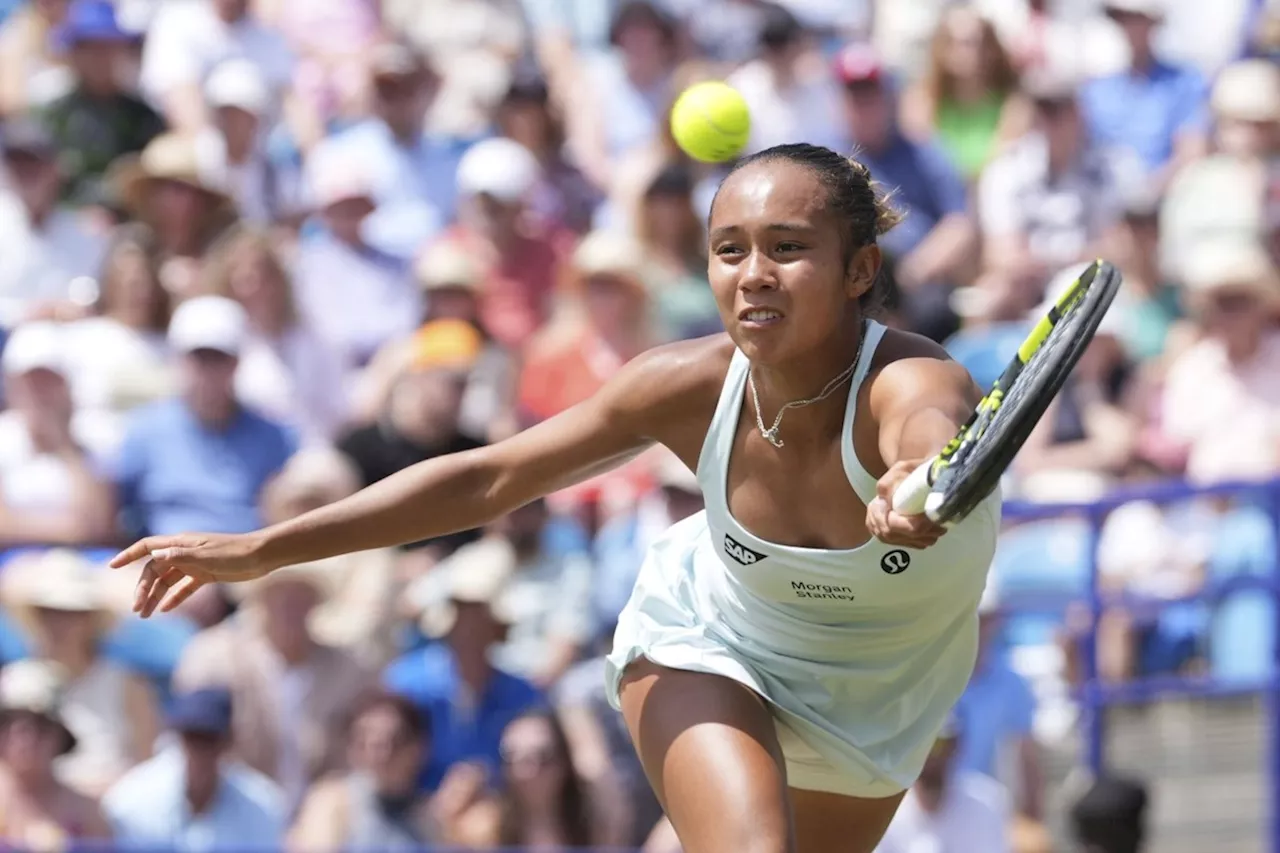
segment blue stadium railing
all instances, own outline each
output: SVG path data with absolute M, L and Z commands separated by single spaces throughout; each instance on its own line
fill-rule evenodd
M 1086 595 L 1091 617 L 1083 648 L 1083 684 L 1076 693 L 1084 719 L 1083 761 L 1095 774 L 1105 768 L 1106 712 L 1111 705 L 1141 703 L 1170 698 L 1205 698 L 1251 694 L 1263 696 L 1269 749 L 1266 757 L 1267 849 L 1272 853 L 1280 853 L 1280 631 L 1273 632 L 1269 666 L 1255 677 L 1222 680 L 1214 677 L 1148 676 L 1117 684 L 1104 684 L 1097 676 L 1097 624 L 1104 609 L 1117 605 L 1162 608 L 1185 603 L 1220 604 L 1229 597 L 1256 590 L 1270 593 L 1273 621 L 1280 622 L 1280 539 L 1280 478 L 1262 483 L 1227 483 L 1195 488 L 1179 481 L 1117 491 L 1100 500 L 1088 503 L 1029 503 L 1009 500 L 1004 506 L 1005 522 L 1035 522 L 1073 517 L 1086 519 L 1091 536 Z M 1207 580 L 1197 593 L 1177 598 L 1154 598 L 1142 596 L 1105 594 L 1100 588 L 1096 551 L 1103 523 L 1110 512 L 1133 501 L 1146 501 L 1163 506 L 1198 499 L 1227 500 L 1265 511 L 1272 533 L 1267 572 Z M 1028 603 L 1006 602 L 1013 612 Z

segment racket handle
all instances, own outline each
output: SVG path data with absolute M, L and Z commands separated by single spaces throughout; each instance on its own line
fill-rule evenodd
M 893 494 L 892 509 L 901 515 L 917 515 L 925 512 L 931 488 L 929 473 L 934 461 L 930 459 L 911 472 L 905 480 L 901 482 Z

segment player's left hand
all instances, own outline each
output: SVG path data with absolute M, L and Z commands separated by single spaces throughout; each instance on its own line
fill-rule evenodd
M 897 488 L 925 459 L 900 461 L 891 467 L 877 482 L 877 496 L 867 507 L 866 523 L 869 532 L 878 539 L 888 544 L 918 549 L 926 548 L 936 543 L 947 530 L 923 515 L 903 515 L 892 510 L 892 499 Z

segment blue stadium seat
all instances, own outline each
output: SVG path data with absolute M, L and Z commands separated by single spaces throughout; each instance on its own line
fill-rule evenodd
M 1212 673 L 1217 679 L 1228 682 L 1252 682 L 1265 677 L 1272 671 L 1276 625 L 1275 603 L 1270 593 L 1261 589 L 1234 593 L 1223 599 L 1213 613 L 1209 639 L 1209 661 Z M 1266 575 L 1275 572 L 1276 544 L 1272 524 L 1265 511 L 1252 507 L 1237 507 L 1222 517 L 1208 566 L 1210 583 L 1217 584 L 1246 575 Z
M 1046 521 L 1037 521 L 1010 527 L 1003 532 L 998 544 L 992 571 L 1000 592 L 1001 605 L 1010 615 L 1006 624 L 1006 640 L 1013 646 L 1040 645 L 1050 642 L 1069 601 L 1086 597 L 1093 549 L 1094 538 L 1085 519 L 1062 518 Z
M 950 355 L 968 370 L 980 387 L 985 390 L 991 387 L 1015 353 L 1029 331 L 1026 323 L 1010 322 L 962 330 L 946 340 L 945 347 Z

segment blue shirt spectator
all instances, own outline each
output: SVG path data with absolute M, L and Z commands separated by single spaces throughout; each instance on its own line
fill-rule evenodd
M 392 43 L 379 47 L 371 60 L 373 81 L 374 116 L 349 127 L 319 144 L 318 148 L 340 149 L 344 156 L 373 167 L 374 198 L 377 209 L 363 224 L 364 239 L 374 248 L 408 262 L 435 234 L 453 221 L 456 207 L 456 174 L 459 161 L 472 141 L 439 136 L 423 130 L 424 120 L 438 88 L 438 80 L 416 52 L 406 44 Z
M 388 667 L 383 680 L 387 688 L 411 700 L 425 712 L 431 721 L 432 750 L 420 780 L 426 789 L 437 788 L 449 767 L 458 762 L 475 761 L 484 764 L 493 775 L 500 771 L 500 739 L 505 726 L 522 712 L 545 703 L 544 695 L 527 681 L 494 668 L 482 695 L 471 698 L 461 678 L 454 656 L 446 645 L 436 643 L 403 656 Z
M 1092 137 L 1102 148 L 1134 155 L 1147 171 L 1154 171 L 1165 165 L 1173 156 L 1175 139 L 1183 133 L 1206 133 L 1209 124 L 1208 83 L 1197 70 L 1170 65 L 1157 60 L 1144 70 L 1132 69 L 1090 81 L 1081 88 L 1081 101 Z
M 1093 141 L 1111 156 L 1127 158 L 1125 181 L 1139 187 L 1152 174 L 1164 171 L 1167 178 L 1169 168 L 1203 153 L 1209 121 L 1207 82 L 1198 71 L 1165 63 L 1155 57 L 1153 47 L 1154 32 L 1163 19 L 1163 4 L 1149 0 L 1106 0 L 1105 12 L 1118 26 L 1129 46 L 1130 66 L 1124 71 L 1090 81 L 1081 88 L 1080 101 Z
M 1012 670 L 1004 654 L 993 648 L 975 671 L 965 692 L 957 704 L 957 713 L 964 721 L 965 737 L 961 740 L 957 762 L 959 768 L 996 777 L 1003 744 L 1016 744 L 1023 739 L 1032 737 L 1035 703 L 1030 687 L 1022 677 Z
M 967 197 L 965 185 L 942 149 L 932 144 L 914 142 L 896 131 L 887 147 L 877 152 L 862 149 L 857 156 L 870 170 L 872 177 L 892 192 L 894 205 L 906 215 L 904 221 L 880 238 L 879 242 L 886 251 L 900 258 L 908 256 L 947 215 L 966 213 Z
M 202 297 L 185 302 L 175 313 L 168 332 L 171 345 L 182 354 L 183 393 L 179 397 L 145 407 L 135 414 L 126 432 L 117 474 L 118 500 L 129 521 L 147 534 L 170 534 L 184 531 L 245 532 L 261 525 L 256 501 L 263 486 L 282 468 L 295 449 L 295 440 L 284 427 L 244 409 L 235 399 L 233 387 L 237 357 L 246 335 L 244 312 L 236 302 L 220 297 Z
M 278 848 L 283 840 L 287 819 L 282 794 L 272 781 L 244 766 L 222 762 L 230 742 L 231 698 L 225 690 L 207 689 L 185 694 L 176 698 L 168 715 L 168 727 L 177 740 L 123 776 L 103 797 L 102 807 L 113 829 L 115 843 L 122 849 L 192 851 Z

